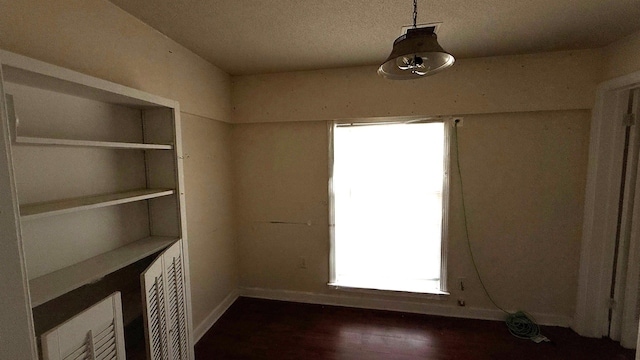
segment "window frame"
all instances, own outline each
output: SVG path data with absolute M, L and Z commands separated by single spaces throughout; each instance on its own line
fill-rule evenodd
M 448 265 L 447 261 L 448 255 L 449 231 L 450 185 L 451 143 L 454 133 L 452 129 L 457 118 L 447 117 L 418 117 L 420 118 L 397 119 L 382 119 L 378 121 L 327 121 L 328 143 L 328 209 L 330 249 L 329 254 L 329 286 L 337 289 L 362 291 L 369 293 L 381 292 L 387 294 L 399 293 L 404 295 L 409 294 L 413 296 L 430 295 L 448 295 L 447 274 Z M 429 291 L 421 292 L 394 290 L 386 290 L 348 286 L 336 282 L 335 259 L 335 195 L 333 187 L 334 165 L 334 136 L 335 128 L 339 126 L 374 126 L 381 125 L 431 123 L 441 122 L 444 126 L 443 176 L 442 203 L 441 253 L 440 280 L 439 291 Z

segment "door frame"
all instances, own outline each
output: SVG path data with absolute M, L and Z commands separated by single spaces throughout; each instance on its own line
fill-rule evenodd
M 609 335 L 609 320 L 610 294 L 612 283 L 615 238 L 617 223 L 624 144 L 625 129 L 623 119 L 628 99 L 629 89 L 640 86 L 640 71 L 603 82 L 597 88 L 595 105 L 592 113 L 587 180 L 585 195 L 584 212 L 576 310 L 572 327 L 580 335 L 590 337 L 601 337 Z

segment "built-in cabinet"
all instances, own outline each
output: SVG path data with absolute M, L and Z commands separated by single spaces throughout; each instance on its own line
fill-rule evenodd
M 94 360 L 126 360 L 121 298 L 119 291 L 115 293 L 51 330 L 41 336 L 43 360 L 89 359 Z
M 128 358 L 135 358 L 135 352 L 152 356 L 157 342 L 173 353 L 171 336 L 179 336 L 177 354 L 162 359 L 193 359 L 192 330 L 189 300 L 188 256 L 185 219 L 179 108 L 177 102 L 165 99 L 8 52 L 0 52 L 2 136 L 0 140 L 0 224 L 0 253 L 0 285 L 13 290 L 13 294 L 3 294 L 0 315 L 19 319 L 16 324 L 3 324 L 0 336 L 8 336 L 12 343 L 0 350 L 23 359 L 33 358 L 35 352 L 42 354 L 41 336 L 89 308 L 114 292 L 120 292 Z M 150 324 L 149 314 L 159 315 L 146 307 L 150 306 L 150 276 L 144 277 L 158 266 L 160 277 L 154 275 L 153 281 L 164 286 L 164 303 L 155 303 L 155 309 L 164 309 L 166 324 L 175 324 L 156 340 L 151 331 L 144 331 L 145 324 Z M 34 339 L 23 339 L 24 334 L 30 334 Z M 14 333 L 7 326 L 18 327 Z
M 184 267 L 184 260 L 180 245 L 176 243 L 166 250 L 147 269 L 142 276 L 142 283 L 144 298 L 143 302 L 145 333 L 148 340 L 147 352 L 149 360 L 180 359 L 190 359 L 191 348 L 186 325 L 187 311 L 183 279 Z

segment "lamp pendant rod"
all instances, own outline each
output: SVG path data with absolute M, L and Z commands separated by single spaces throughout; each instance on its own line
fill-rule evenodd
M 413 0 L 413 27 L 414 29 L 417 28 L 417 0 Z

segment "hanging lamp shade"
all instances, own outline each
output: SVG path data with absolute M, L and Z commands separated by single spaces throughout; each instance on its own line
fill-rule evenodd
M 414 79 L 434 74 L 453 65 L 455 61 L 454 57 L 443 49 L 437 42 L 437 36 L 434 32 L 433 27 L 407 29 L 407 33 L 397 38 L 394 42 L 392 52 L 382 65 L 378 68 L 378 74 L 388 79 L 397 80 L 407 80 Z

